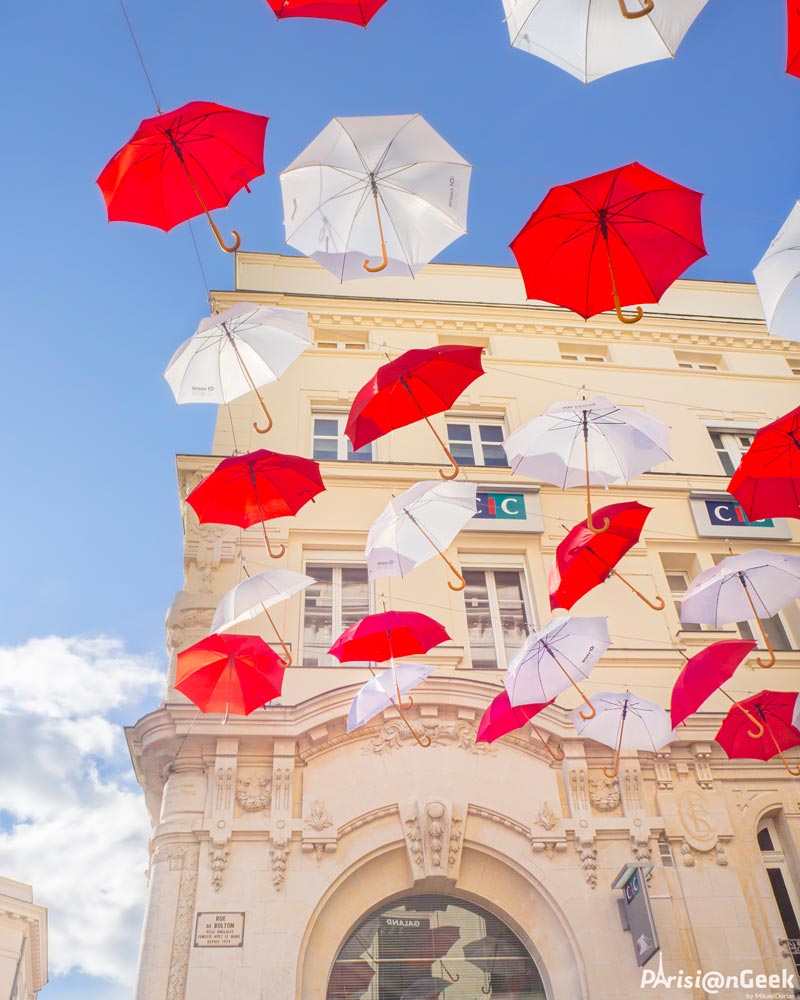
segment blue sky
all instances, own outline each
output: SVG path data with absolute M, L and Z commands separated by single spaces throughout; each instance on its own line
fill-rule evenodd
M 115 672 L 121 661 L 138 663 L 143 677 L 109 707 L 111 724 L 131 720 L 159 698 L 154 672 L 163 667 L 163 616 L 181 581 L 181 534 L 174 470 L 175 452 L 206 452 L 211 444 L 213 408 L 176 406 L 161 376 L 164 364 L 206 311 L 205 293 L 188 230 L 183 226 L 169 234 L 124 224 L 108 225 L 95 179 L 107 160 L 154 108 L 117 3 L 95 0 L 72 4 L 43 0 L 38 4 L 6 4 L 0 18 L 6 45 L 0 71 L 5 99 L 0 181 L 4 195 L 4 334 L 2 417 L 5 488 L 0 494 L 5 572 L 0 575 L 0 645 L 11 654 L 0 661 L 0 727 L 24 698 L 26 677 L 2 678 L 28 655 L 51 655 L 30 641 L 57 636 L 56 653 L 82 656 L 90 669 Z M 550 65 L 509 47 L 500 0 L 390 0 L 368 28 L 299 19 L 278 24 L 263 0 L 128 0 L 127 7 L 164 109 L 202 98 L 268 115 L 266 174 L 217 217 L 222 229 L 239 228 L 245 249 L 282 252 L 284 246 L 278 174 L 333 116 L 420 112 L 474 167 L 468 232 L 440 260 L 512 265 L 508 244 L 551 185 L 636 160 L 706 194 L 704 216 L 709 257 L 692 268 L 691 276 L 750 281 L 751 271 L 800 193 L 796 131 L 800 81 L 784 75 L 786 4 L 780 0 L 710 0 L 674 61 L 652 63 L 585 86 Z M 28 706 L 33 718 L 68 723 L 81 781 L 74 779 L 75 796 L 87 795 L 92 773 L 113 784 L 126 802 L 131 789 L 124 748 L 114 735 L 80 743 L 79 726 L 101 728 L 102 705 L 83 713 L 65 696 L 48 715 Z M 30 803 L 0 801 L 0 871 L 33 882 L 42 901 L 57 898 L 12 831 L 46 821 Z M 57 963 L 78 970 L 55 978 L 44 995 L 51 999 L 130 996 L 130 987 L 111 986 L 106 965 L 81 952 L 64 957 L 62 941 Z M 204 222 L 195 229 L 210 286 L 226 289 L 233 281 L 233 261 L 217 250 Z M 124 921 L 129 944 L 99 936 L 96 948 L 111 947 L 122 976 L 130 973 L 143 879 L 136 883 Z M 33 728 L 41 742 L 41 777 L 58 778 L 47 752 L 52 733 Z M 115 640 L 100 656 L 91 644 L 98 635 Z M 140 851 L 141 830 L 124 850 Z M 50 927 L 65 915 L 55 904 Z

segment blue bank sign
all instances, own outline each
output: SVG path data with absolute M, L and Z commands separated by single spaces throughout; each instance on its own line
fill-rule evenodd
M 727 493 L 698 493 L 690 494 L 689 502 L 699 537 L 769 539 L 790 539 L 791 533 L 787 520 L 781 518 L 766 518 L 759 520 L 750 520 L 741 505 Z
M 527 516 L 524 493 L 489 492 L 477 492 L 477 511 L 476 518 L 480 519 L 503 520 L 526 520 Z
M 769 528 L 774 527 L 774 520 L 767 518 L 755 521 L 749 520 L 743 508 L 735 501 L 704 500 L 710 523 L 714 525 L 746 526 L 758 528 Z

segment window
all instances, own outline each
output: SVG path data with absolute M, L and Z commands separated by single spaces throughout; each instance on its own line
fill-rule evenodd
M 327 651 L 342 631 L 371 612 L 371 593 L 366 568 L 358 566 L 336 566 L 317 564 L 307 564 L 306 573 L 317 581 L 305 589 L 302 636 L 302 666 L 335 666 L 338 661 L 327 655 Z
M 709 429 L 711 440 L 725 474 L 729 476 L 733 475 L 742 458 L 754 441 L 754 433 L 743 431 Z
M 334 341 L 317 341 L 316 345 L 318 349 L 335 350 L 366 350 L 367 344 L 360 342 Z
M 344 429 L 347 419 L 346 414 L 313 415 L 313 439 L 312 456 L 315 461 L 330 461 L 341 460 L 361 462 L 367 462 L 372 461 L 372 443 L 366 445 L 354 452 L 351 443 L 344 435 Z
M 793 646 L 782 620 L 779 614 L 767 619 L 761 619 L 761 622 L 775 652 L 792 650 Z M 743 639 L 758 641 L 763 649 L 763 641 L 757 622 L 737 622 L 737 627 Z
M 796 890 L 788 868 L 781 839 L 775 817 L 767 817 L 760 822 L 757 834 L 757 840 L 775 901 L 787 939 L 794 943 L 794 947 L 800 947 L 800 924 L 798 920 L 800 912 Z M 796 968 L 800 973 L 800 955 L 793 955 Z
M 559 350 L 560 356 L 563 361 L 574 362 L 580 362 L 588 364 L 605 364 L 608 360 L 608 354 L 606 349 L 601 347 L 587 350 L 586 345 L 559 343 Z
M 670 596 L 674 604 L 679 623 L 680 622 L 681 612 L 681 602 L 690 583 L 690 577 L 687 571 L 682 570 L 666 569 L 666 577 L 670 592 Z M 680 626 L 681 631 L 702 631 L 702 625 L 695 623 L 681 623 Z
M 800 357 L 790 357 L 786 359 L 789 366 L 790 370 L 793 375 L 800 376 Z
M 670 844 L 663 834 L 659 837 L 658 846 L 659 854 L 662 862 L 662 866 L 666 869 L 674 869 L 675 867 L 674 859 Z
M 526 604 L 523 575 L 520 571 L 478 570 L 462 569 L 467 585 L 464 592 L 472 668 L 504 670 L 528 636 L 532 619 Z
M 718 371 L 722 369 L 723 365 L 721 356 L 703 353 L 697 353 L 676 351 L 675 354 L 678 367 L 684 369 L 702 371 Z
M 447 418 L 446 423 L 449 447 L 456 461 L 462 466 L 483 466 L 506 467 L 508 463 L 502 444 L 506 432 L 502 421 L 459 420 Z

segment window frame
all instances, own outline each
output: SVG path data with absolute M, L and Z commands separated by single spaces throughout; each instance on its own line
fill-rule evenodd
M 476 666 L 473 664 L 472 647 L 469 636 L 468 609 L 466 602 L 466 594 L 464 594 L 464 609 L 467 634 L 467 649 L 469 653 L 470 669 L 482 671 L 492 670 L 505 671 L 508 665 L 503 638 L 502 621 L 494 573 L 515 573 L 519 576 L 523 611 L 525 615 L 529 635 L 538 628 L 533 597 L 528 581 L 528 574 L 523 566 L 503 566 L 491 568 L 480 565 L 462 564 L 462 573 L 478 572 L 483 573 L 486 581 L 487 598 L 492 635 L 495 651 L 495 667 Z
M 350 462 L 356 464 L 367 464 L 376 462 L 375 442 L 371 442 L 360 449 L 369 448 L 369 457 L 359 458 L 350 457 L 352 446 L 344 431 L 348 417 L 348 413 L 340 410 L 319 408 L 311 408 L 311 458 L 316 461 L 337 461 Z M 336 438 L 337 448 L 336 458 L 315 458 L 315 443 L 317 439 L 315 428 L 316 420 L 335 420 L 337 424 L 337 434 Z M 322 439 L 330 441 L 332 437 L 320 435 Z M 357 454 L 353 450 L 352 455 Z
M 723 474 L 727 476 L 732 476 L 755 437 L 756 430 L 751 427 L 734 425 L 706 424 L 706 428 L 711 445 L 721 465 Z M 750 445 L 743 447 L 741 443 L 734 439 L 747 436 L 750 440 Z M 724 452 L 728 460 L 733 467 L 729 472 L 722 457 Z M 714 440 L 715 435 L 721 439 L 719 448 Z
M 778 899 L 775 893 L 773 882 L 769 875 L 770 869 L 780 873 L 796 925 L 800 926 L 800 894 L 794 880 L 784 847 L 784 839 L 778 827 L 775 814 L 768 814 L 760 819 L 756 827 L 756 842 L 770 889 L 770 893 L 781 925 L 788 937 Z M 774 846 L 772 850 L 762 848 L 758 842 L 758 836 L 762 830 L 766 830 Z M 800 973 L 800 955 L 792 955 L 797 972 Z
M 501 443 L 508 434 L 505 416 L 447 413 L 445 417 L 445 430 L 448 448 L 452 451 L 454 446 L 467 443 L 452 441 L 450 437 L 450 425 L 470 427 L 470 444 L 475 461 L 471 464 L 459 458 L 459 463 L 468 468 L 509 468 L 508 461 Z M 504 465 L 486 464 L 483 448 L 484 444 L 481 438 L 481 426 L 492 427 L 499 427 L 501 432 L 501 442 L 486 442 L 500 448 L 505 458 Z
M 314 575 L 313 568 L 331 570 L 331 631 L 333 644 L 344 628 L 342 614 L 342 571 L 354 569 L 363 570 L 367 578 L 367 614 L 374 614 L 376 605 L 376 593 L 374 581 L 370 580 L 366 566 L 362 562 L 341 560 L 332 561 L 311 556 L 305 559 L 303 572 L 310 576 Z M 327 654 L 319 657 L 319 662 L 314 664 L 306 663 L 306 649 L 305 636 L 306 612 L 307 588 L 304 592 L 299 629 L 299 647 L 298 666 L 310 669 L 328 669 L 332 667 L 359 667 L 360 663 L 350 663 L 342 664 Z

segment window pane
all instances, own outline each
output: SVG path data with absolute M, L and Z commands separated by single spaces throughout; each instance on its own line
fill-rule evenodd
M 316 565 L 307 565 L 306 572 L 318 581 L 310 586 L 304 591 L 303 641 L 303 666 L 317 666 L 326 654 L 335 637 L 332 618 L 333 602 L 332 568 Z
M 778 615 L 761 621 L 773 647 L 777 651 L 784 651 L 791 650 L 792 646 L 787 633 L 779 616 Z
M 338 421 L 335 419 L 319 418 L 315 418 L 314 423 L 314 436 L 321 436 L 337 438 L 338 434 Z
M 502 425 L 480 425 L 480 438 L 483 443 L 498 443 L 503 441 L 504 435 L 504 430 Z
M 483 444 L 483 457 L 485 466 L 500 467 L 504 467 L 508 465 L 507 457 L 505 451 L 500 445 L 491 445 Z
M 464 592 L 471 659 L 473 668 L 484 668 L 497 669 L 495 642 L 491 619 L 486 574 L 480 571 L 465 571 L 462 572 L 467 584 Z
M 762 851 L 774 851 L 775 849 L 768 827 L 764 827 L 757 833 L 757 838 L 759 846 Z
M 341 631 L 358 621 L 369 613 L 369 589 L 368 574 L 365 568 L 350 567 L 341 569 L 342 587 L 342 614 Z
M 680 622 L 681 608 L 681 600 L 688 586 L 688 575 L 684 573 L 666 573 L 666 577 L 675 608 L 677 616 Z M 698 623 L 685 623 L 681 622 L 680 627 L 681 631 L 702 631 L 702 626 Z
M 337 441 L 334 439 L 315 438 L 312 457 L 317 461 L 335 461 L 337 458 Z
M 347 461 L 368 462 L 372 461 L 372 443 L 366 444 L 356 451 L 353 451 L 351 442 L 347 439 Z
M 521 576 L 520 572 L 495 572 L 494 577 L 502 631 L 503 643 L 505 648 L 506 664 L 510 661 L 528 636 L 528 622 L 523 599 Z
M 451 443 L 468 441 L 471 442 L 471 430 L 468 424 L 447 424 L 448 438 Z

